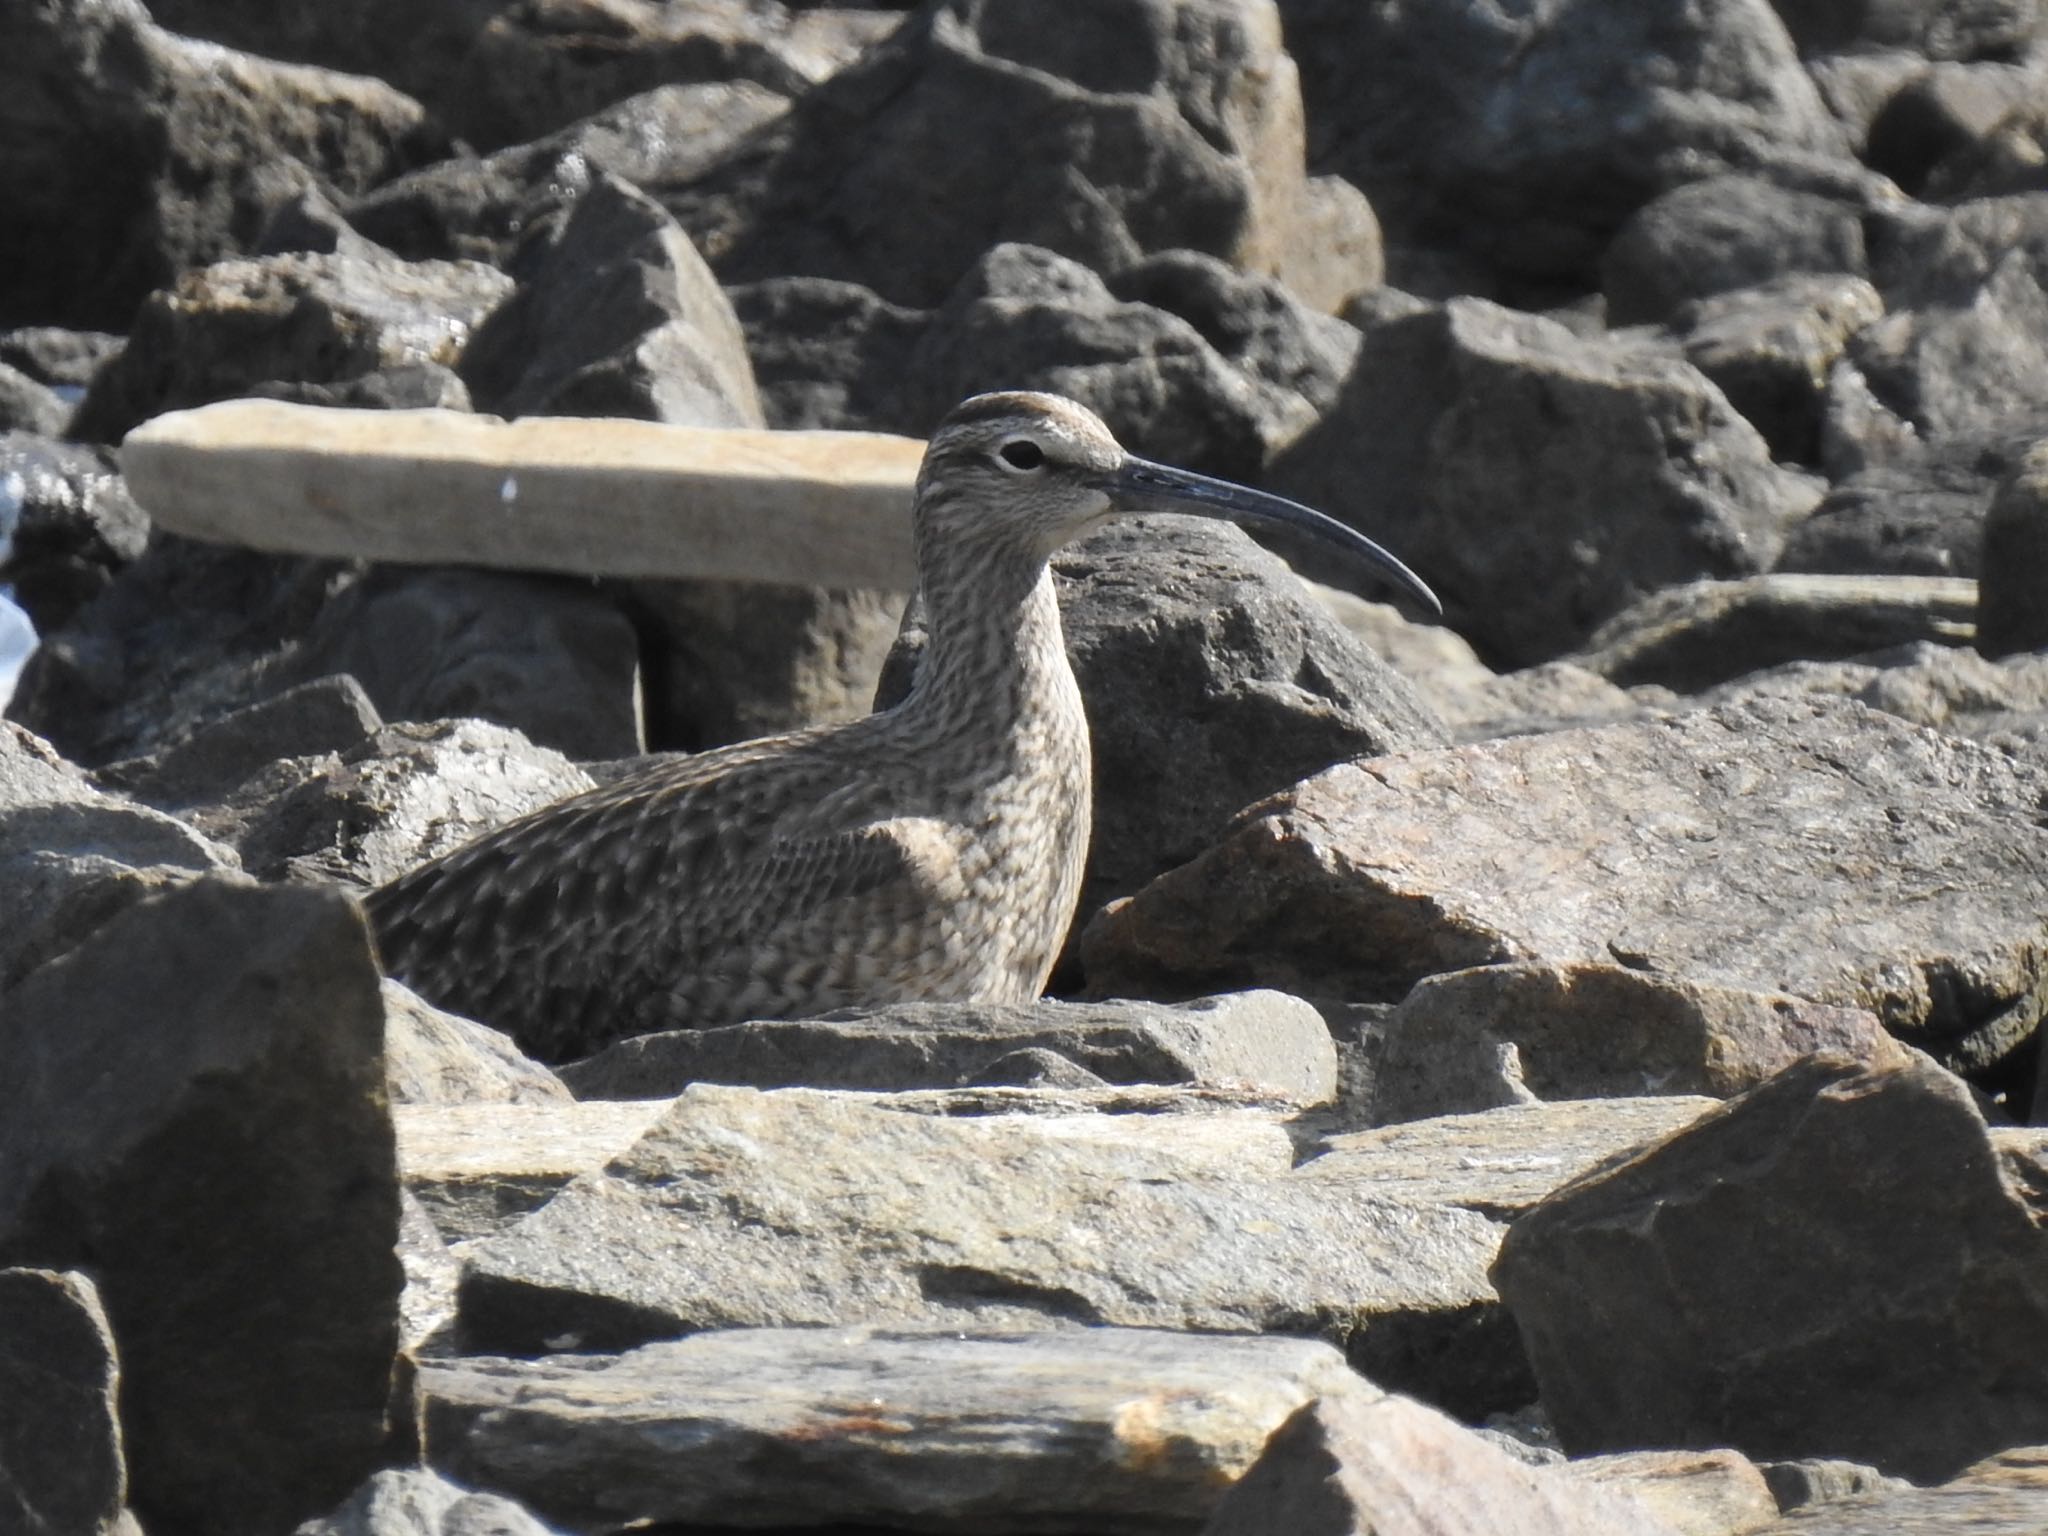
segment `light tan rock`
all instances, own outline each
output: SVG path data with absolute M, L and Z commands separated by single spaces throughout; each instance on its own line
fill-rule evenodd
M 1624 1491 L 1660 1518 L 1679 1536 L 1742 1536 L 1770 1525 L 1779 1518 L 1779 1506 L 1760 1468 L 1740 1451 L 1644 1450 L 1584 1458 L 1566 1463 L 1560 1470 L 1585 1483 Z
M 698 428 L 637 421 L 534 417 L 511 422 L 451 411 L 354 411 L 244 399 L 159 416 L 128 435 L 120 454 L 131 492 L 159 526 L 192 537 L 284 553 L 646 577 L 701 577 L 787 584 L 907 590 L 914 583 L 909 509 L 922 443 L 883 434 Z

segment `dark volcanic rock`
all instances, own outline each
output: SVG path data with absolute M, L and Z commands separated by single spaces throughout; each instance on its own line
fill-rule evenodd
M 1999 489 L 1984 520 L 1982 567 L 1978 584 L 1977 647 L 1987 658 L 2048 648 L 2048 445 L 2036 444 Z
M 1765 700 L 1677 717 L 1348 763 L 1247 811 L 1216 847 L 1093 920 L 1080 947 L 1092 990 L 1153 997 L 1245 985 L 1275 986 L 1304 996 L 1396 1001 L 1426 974 L 1516 960 L 1619 963 L 1668 975 L 1873 1010 L 1892 1031 L 1966 1069 L 1990 1066 L 2021 1047 L 2041 1020 L 2048 834 L 2036 822 L 2048 778 L 1999 754 L 1833 700 Z
M 1330 412 L 1275 462 L 1273 487 L 1355 523 L 1399 552 L 1445 599 L 1453 624 L 1497 664 L 1525 666 L 1571 650 L 1603 620 L 1650 591 L 1680 580 L 1749 574 L 1770 567 L 1789 521 L 1812 504 L 1819 487 L 1771 463 L 1767 444 L 1698 371 L 1659 347 L 1624 338 L 1580 339 L 1552 321 L 1461 298 L 1369 328 L 1344 392 Z
M 1775 0 L 1775 7 L 1803 53 L 1818 54 L 1840 50 L 1888 48 L 1907 49 L 1933 59 L 1965 59 L 2021 53 L 2038 32 L 2042 18 L 2037 0 L 2004 0 L 1986 5 L 1969 0 L 1890 0 L 1886 3 L 1842 5 L 1835 0 Z
M 335 383 L 400 364 L 457 362 L 474 326 L 512 290 L 510 278 L 476 263 L 406 262 L 378 250 L 367 254 L 288 254 L 257 259 L 235 259 L 188 272 L 143 302 L 126 349 L 97 375 L 71 430 L 82 439 L 113 442 L 150 415 L 244 394 L 262 382 Z
M 1573 1451 L 1652 1445 L 1733 1445 L 1757 1456 L 1841 1455 L 1922 1480 L 1945 1478 L 1993 1449 L 2048 1440 L 2048 1247 L 2037 1174 L 2002 1156 L 1963 1083 L 1922 1060 L 1875 1067 L 1817 1056 L 1670 1138 L 1570 1185 L 1520 1219 L 1505 1242 L 1494 1274 L 1517 1318 L 1561 1439 Z
M 889 303 L 861 284 L 815 277 L 784 277 L 737 285 L 726 290 L 744 329 L 765 417 L 776 429 L 894 430 L 908 418 L 903 397 L 910 361 L 929 324 L 930 311 Z
M 262 889 L 206 880 L 127 910 L 79 950 L 45 966 L 7 993 L 0 1011 L 0 1055 L 11 1064 L 0 1127 L 0 1251 L 6 1263 L 92 1267 L 121 1349 L 120 1403 L 135 1506 L 148 1528 L 270 1535 L 337 1501 L 387 1457 L 399 1294 L 397 1170 L 382 1065 L 383 1010 L 367 933 L 355 905 L 336 891 Z
M 439 149 L 417 102 L 376 81 L 222 52 L 154 27 L 139 0 L 47 0 L 0 10 L 0 89 L 8 103 L 10 153 L 0 174 L 0 202 L 9 212 L 0 229 L 0 326 L 47 324 L 124 329 L 143 295 L 172 282 L 181 271 L 245 248 L 269 208 L 309 182 L 355 193 Z
M 0 1270 L 0 1490 L 0 1513 L 11 1530 L 66 1536 L 98 1536 L 115 1530 L 126 1500 L 126 1476 L 117 1406 L 119 1371 L 111 1329 L 92 1281 L 82 1273 L 17 1268 Z
M 658 203 L 619 179 L 600 173 L 521 287 L 480 326 L 463 356 L 463 376 L 480 408 L 502 415 L 615 416 L 710 426 L 760 426 L 763 420 L 744 340 L 730 304 L 687 237 Z
M 1519 280 L 1584 282 L 1609 235 L 1643 202 L 1672 187 L 1722 169 L 1857 180 L 1844 143 L 1774 14 L 1764 0 L 1648 0 L 1622 8 L 1582 4 L 1506 11 L 1480 0 L 1448 0 L 1419 6 L 1359 6 L 1347 0 L 1282 0 L 1289 42 L 1302 68 L 1315 168 L 1340 173 L 1367 192 L 1396 245 L 1453 246 Z
M 13 597 L 43 633 L 58 629 L 106 586 L 114 573 L 141 554 L 151 533 L 148 519 L 128 494 L 122 477 L 101 451 L 18 432 L 0 433 L 0 548 L 11 531 L 13 545 L 0 560 L 0 578 L 13 587 Z
M 1043 245 L 1099 271 L 1117 270 L 1147 251 L 1198 249 L 1252 271 L 1275 271 L 1302 221 L 1301 111 L 1293 64 L 1280 47 L 1278 15 L 1267 5 L 1210 0 L 1065 0 L 1023 9 L 986 0 L 950 0 L 925 8 L 853 66 L 813 89 L 691 185 L 660 190 L 723 279 L 738 282 L 794 273 L 860 282 L 895 303 L 937 305 L 986 249 L 1005 241 Z M 943 219 L 903 218 L 905 207 L 944 208 Z
M 1601 256 L 1601 281 L 1611 324 L 1669 321 L 1685 303 L 1799 274 L 1861 275 L 1866 269 L 1862 223 L 1856 206 L 1821 194 L 1790 189 L 1750 176 L 1720 176 L 1683 185 L 1646 204 L 1621 228 Z

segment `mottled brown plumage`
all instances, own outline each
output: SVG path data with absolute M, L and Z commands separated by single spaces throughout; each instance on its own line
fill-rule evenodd
M 913 516 L 928 641 L 912 693 L 888 712 L 669 761 L 519 819 L 382 887 L 367 902 L 387 970 L 437 1003 L 509 1030 L 531 1052 L 560 1061 L 637 1033 L 912 999 L 1024 1001 L 1040 993 L 1076 906 L 1090 828 L 1090 749 L 1078 687 L 1068 664 L 1047 560 L 1057 548 L 1121 511 L 1168 510 L 1309 528 L 1373 562 L 1433 606 L 1426 587 L 1371 541 L 1295 504 L 1129 457 L 1093 413 L 1054 395 L 1012 393 L 978 396 L 956 409 L 934 436 L 919 475 Z

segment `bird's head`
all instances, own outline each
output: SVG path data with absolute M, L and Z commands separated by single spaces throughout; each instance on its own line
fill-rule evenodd
M 1442 608 L 1429 588 L 1392 554 L 1342 523 L 1281 497 L 1138 458 L 1125 452 L 1095 413 L 1064 397 L 1036 392 L 1004 392 L 973 396 L 950 412 L 932 437 L 918 478 L 917 531 L 921 560 L 972 547 L 1003 547 L 1042 562 L 1064 545 L 1122 513 L 1171 512 L 1230 520 L 1248 527 L 1302 530 L 1350 555 L 1436 613 Z

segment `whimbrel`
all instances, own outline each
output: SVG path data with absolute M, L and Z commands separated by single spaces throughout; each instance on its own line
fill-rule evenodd
M 933 436 L 916 481 L 913 534 L 928 637 L 914 686 L 901 704 L 881 713 L 667 761 L 518 819 L 383 886 L 367 902 L 386 969 L 437 1003 L 510 1031 L 529 1052 L 565 1060 L 632 1034 L 907 1000 L 1022 1001 L 1040 995 L 1075 910 L 1090 832 L 1090 743 L 1079 690 L 1068 661 L 1048 559 L 1059 547 L 1121 513 L 1172 511 L 1310 531 L 1363 559 L 1433 609 L 1435 596 L 1392 555 L 1346 526 L 1287 500 L 1129 456 L 1092 412 L 1056 395 L 1007 393 L 976 396 L 955 409 Z

